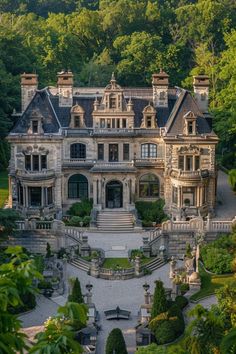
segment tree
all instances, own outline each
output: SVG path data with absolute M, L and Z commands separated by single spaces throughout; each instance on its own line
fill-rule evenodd
M 106 344 L 106 354 L 113 354 L 114 352 L 117 354 L 128 354 L 126 347 L 125 341 L 121 330 L 118 328 L 114 328 L 109 334 Z
M 218 314 L 213 307 L 209 310 L 205 309 L 202 305 L 196 305 L 193 309 L 189 311 L 188 315 L 194 318 L 187 327 L 186 332 L 186 337 L 184 343 L 185 348 L 189 350 L 191 354 L 192 353 L 204 354 L 207 353 L 211 354 L 215 353 L 218 349 L 224 333 L 224 328 L 222 320 L 219 316 L 219 312 Z
M 46 258 L 50 258 L 52 256 L 51 247 L 50 243 L 48 242 L 47 241 L 46 248 Z
M 163 286 L 163 282 L 160 280 L 158 280 L 154 283 L 156 284 L 153 299 L 153 303 L 151 313 L 151 317 L 152 319 L 156 317 L 158 315 L 167 311 L 167 302 L 165 292 L 165 290 Z
M 55 354 L 68 353 L 81 354 L 83 351 L 81 346 L 75 339 L 75 330 L 78 330 L 82 328 L 86 325 L 87 315 L 87 309 L 85 305 L 73 303 L 68 302 L 65 306 L 58 307 L 58 314 L 56 317 L 50 318 L 45 322 L 45 331 L 37 334 L 36 337 L 37 341 L 35 345 L 30 349 L 29 353 L 46 354 Z
M 78 278 L 76 276 L 76 278 L 73 284 L 72 292 L 68 297 L 68 301 L 78 303 L 83 303 L 83 297 L 82 295 L 80 283 Z
M 22 248 L 18 246 L 14 247 L 8 247 L 5 252 L 6 258 L 4 263 L 0 267 L 0 352 L 3 354 L 13 354 L 17 352 L 22 354 L 24 349 L 28 348 L 25 341 L 26 337 L 23 333 L 20 332 L 21 324 L 17 317 L 9 312 L 9 308 L 15 308 L 22 304 L 21 298 L 22 294 L 30 293 L 35 294 L 37 290 L 33 284 L 33 279 L 40 279 L 41 275 L 37 272 L 34 260 L 29 259 L 27 255 L 23 253 Z
M 221 344 L 220 345 L 220 349 L 222 354 L 229 354 L 227 353 L 235 354 L 236 352 L 236 328 L 232 328 L 222 340 Z
M 17 226 L 16 225 L 16 221 L 17 221 L 21 219 L 21 215 L 20 217 L 19 213 L 12 209 L 1 209 L 0 207 L 0 241 L 2 241 L 7 237 L 12 235 Z
M 233 169 L 229 171 L 229 173 L 228 180 L 234 192 L 235 190 L 236 192 L 236 169 Z

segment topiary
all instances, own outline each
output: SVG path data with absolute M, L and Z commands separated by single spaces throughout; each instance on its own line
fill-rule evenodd
M 163 286 L 163 282 L 160 280 L 158 280 L 154 283 L 156 284 L 153 299 L 153 303 L 151 313 L 151 318 L 155 318 L 157 315 L 161 313 L 166 312 L 168 307 L 165 292 L 165 290 Z
M 125 341 L 121 330 L 118 328 L 114 328 L 109 334 L 106 344 L 106 349 L 105 353 L 108 354 L 128 354 L 126 347 Z
M 171 342 L 176 339 L 176 337 L 175 332 L 172 326 L 172 321 L 168 320 L 164 321 L 156 328 L 155 333 L 155 337 L 158 344 L 163 344 Z
M 72 292 L 68 297 L 68 301 L 70 302 L 83 303 L 84 301 L 83 302 L 83 297 L 82 295 L 80 283 L 78 278 L 76 278 L 73 285 Z
M 50 258 L 52 256 L 51 247 L 50 243 L 47 242 L 46 247 L 46 258 Z
M 180 289 L 181 295 L 184 295 L 189 289 L 189 284 L 187 283 L 183 283 L 180 285 Z
M 185 326 L 184 318 L 182 312 L 180 308 L 176 303 L 169 308 L 168 313 L 169 318 L 172 318 L 171 324 L 176 336 L 177 337 L 183 333 Z
M 179 309 L 182 309 L 188 305 L 188 299 L 185 297 L 181 295 L 180 295 L 176 297 L 175 300 L 176 304 L 181 308 Z

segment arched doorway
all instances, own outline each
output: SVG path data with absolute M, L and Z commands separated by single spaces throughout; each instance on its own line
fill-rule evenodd
M 114 180 L 109 182 L 108 182 L 106 186 L 106 208 L 121 208 L 123 205 L 123 187 L 122 183 L 116 180 Z

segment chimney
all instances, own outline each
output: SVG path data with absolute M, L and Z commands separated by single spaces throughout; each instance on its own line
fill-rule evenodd
M 169 75 L 167 74 L 161 69 L 159 73 L 155 74 L 152 75 L 153 96 L 153 101 L 154 107 L 168 107 L 168 93 L 169 79 Z
M 208 112 L 209 91 L 209 89 L 210 82 L 209 81 L 209 77 L 205 75 L 199 75 L 193 77 L 193 84 L 195 100 L 196 100 L 198 107 L 202 113 Z
M 24 112 L 28 106 L 32 99 L 38 87 L 38 75 L 36 74 L 27 74 L 25 73 L 21 75 L 21 108 L 22 112 Z
M 72 107 L 73 105 L 73 73 L 70 71 L 66 71 L 62 70 L 64 71 L 58 73 L 57 75 L 58 81 L 57 81 L 59 100 L 59 106 L 62 107 Z

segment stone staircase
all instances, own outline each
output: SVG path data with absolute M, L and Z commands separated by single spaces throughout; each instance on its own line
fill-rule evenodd
M 111 211 L 104 211 L 98 212 L 96 225 L 98 230 L 105 231 L 115 231 L 119 232 L 128 231 L 133 231 L 134 229 L 134 217 L 132 213 L 125 211 L 115 210 L 115 209 Z
M 162 259 L 158 257 L 154 257 L 156 258 L 154 259 L 150 262 L 145 264 L 143 267 L 152 271 L 154 271 L 159 268 L 165 264 L 167 264 L 165 263 L 167 262 Z
M 91 263 L 79 257 L 77 257 L 70 261 L 70 264 L 74 266 L 83 271 L 87 272 L 91 269 L 90 268 Z

